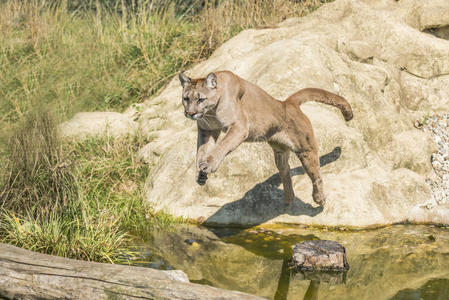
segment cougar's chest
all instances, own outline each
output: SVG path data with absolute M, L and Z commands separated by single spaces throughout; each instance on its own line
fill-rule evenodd
M 223 128 L 222 123 L 215 117 L 217 116 L 206 116 L 197 121 L 198 127 L 205 130 L 222 130 Z

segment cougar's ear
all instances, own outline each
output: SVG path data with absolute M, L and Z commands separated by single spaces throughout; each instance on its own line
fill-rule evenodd
M 205 82 L 207 87 L 211 89 L 215 89 L 217 85 L 217 78 L 215 74 L 213 73 L 209 73 L 207 77 Z
M 188 84 L 191 83 L 191 78 L 190 78 L 187 76 L 182 72 L 179 75 L 179 79 L 183 88 L 184 87 Z

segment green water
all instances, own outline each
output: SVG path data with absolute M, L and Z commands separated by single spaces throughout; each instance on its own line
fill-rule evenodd
M 173 232 L 155 232 L 146 237 L 147 242 L 136 247 L 143 257 L 130 262 L 135 265 L 164 269 L 179 269 L 184 271 L 192 282 L 259 295 L 271 299 L 439 299 L 449 299 L 449 228 L 418 225 L 397 225 L 380 229 L 353 232 L 320 230 L 315 228 L 275 226 L 265 228 L 243 229 L 217 229 L 192 226 L 187 226 Z M 292 246 L 300 242 L 314 239 L 327 239 L 337 241 L 345 246 L 350 267 L 348 273 L 326 274 L 305 274 L 293 272 L 288 265 Z

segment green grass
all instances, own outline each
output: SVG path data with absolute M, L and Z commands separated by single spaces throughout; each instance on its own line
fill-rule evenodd
M 55 121 L 49 112 L 31 113 L 26 115 L 18 125 L 5 148 L 12 159 L 5 165 L 0 192 L 0 226 L 0 241 L 37 251 L 57 255 L 88 260 L 112 262 L 127 252 L 126 247 L 131 240 L 154 228 L 165 228 L 183 221 L 160 212 L 156 213 L 146 202 L 143 193 L 145 179 L 149 171 L 149 167 L 137 159 L 137 152 L 147 141 L 137 136 L 114 139 L 106 137 L 97 139 L 86 139 L 82 141 L 60 140 L 57 135 Z
M 5 212 L 2 217 L 3 235 L 2 241 L 8 243 L 31 250 L 48 254 L 80 259 L 104 262 L 113 262 L 119 258 L 120 254 L 127 252 L 126 245 L 130 237 L 122 230 L 115 226 L 114 222 L 104 222 L 101 220 L 94 222 L 80 218 L 71 219 L 66 217 L 64 218 L 57 214 L 52 214 L 43 219 L 38 219 L 28 216 L 18 217 L 14 214 Z
M 57 135 L 57 124 L 79 111 L 111 110 L 121 111 L 133 103 L 141 102 L 156 95 L 174 75 L 209 56 L 218 46 L 244 29 L 272 26 L 288 17 L 299 16 L 315 9 L 327 0 L 290 1 L 286 0 L 236 0 L 141 1 L 97 0 L 59 1 L 28 0 L 24 1 L 0 1 L 0 164 L 0 241 L 37 251 L 74 258 L 97 261 L 114 262 L 127 253 L 130 241 L 155 228 L 168 228 L 183 221 L 152 209 L 144 199 L 144 182 L 151 168 L 137 159 L 137 151 L 148 142 L 137 135 L 115 139 L 105 137 L 80 141 L 62 140 Z

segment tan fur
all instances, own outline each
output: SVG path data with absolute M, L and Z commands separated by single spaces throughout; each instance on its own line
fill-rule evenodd
M 291 150 L 300 158 L 305 171 L 312 180 L 314 201 L 323 206 L 325 202 L 319 163 L 318 148 L 310 121 L 299 107 L 302 103 L 311 100 L 333 105 L 339 108 L 348 122 L 352 117 L 352 109 L 348 102 L 338 95 L 319 89 L 308 88 L 299 91 L 282 102 L 277 100 L 255 85 L 241 78 L 229 71 L 222 71 L 209 74 L 206 78 L 192 79 L 181 73 L 179 77 L 183 87 L 183 103 L 187 117 L 197 120 L 198 131 L 197 156 L 198 184 L 205 184 L 207 175 L 216 171 L 226 155 L 232 151 L 243 142 L 262 141 L 267 141 L 274 150 L 275 162 L 280 174 L 284 189 L 284 199 L 286 204 L 290 204 L 294 198 L 288 159 Z M 219 139 L 221 131 L 227 132 L 223 137 Z

